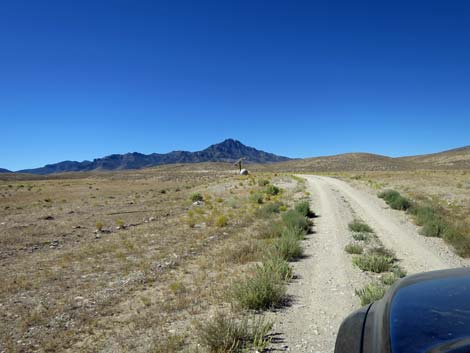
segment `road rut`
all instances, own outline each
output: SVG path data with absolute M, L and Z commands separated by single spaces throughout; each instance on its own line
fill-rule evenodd
M 435 246 L 417 233 L 417 227 L 411 224 L 404 213 L 389 209 L 384 202 L 375 196 L 354 188 L 345 182 L 334 178 L 319 176 L 303 176 L 307 181 L 307 188 L 311 195 L 312 208 L 319 216 L 315 221 L 314 231 L 304 243 L 306 257 L 294 264 L 296 278 L 289 287 L 289 294 L 292 299 L 292 306 L 272 314 L 275 324 L 274 329 L 280 339 L 273 349 L 283 351 L 298 352 L 333 353 L 337 331 L 343 319 L 351 312 L 361 306 L 354 290 L 372 281 L 369 275 L 352 266 L 350 255 L 344 252 L 345 245 L 351 241 L 348 223 L 355 218 L 360 218 L 370 225 L 386 247 L 395 251 L 402 267 L 410 274 L 425 271 L 465 266 L 469 266 L 468 260 L 464 260 L 455 255 L 444 245 Z

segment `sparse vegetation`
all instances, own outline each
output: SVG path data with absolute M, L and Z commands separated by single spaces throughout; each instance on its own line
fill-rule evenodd
M 384 200 L 392 209 L 401 210 L 405 210 L 405 211 L 409 209 L 411 205 L 411 203 L 408 199 L 404 197 L 398 192 L 394 190 L 386 190 L 380 193 L 379 193 L 378 197 L 384 199 Z
M 303 249 L 300 243 L 299 239 L 291 234 L 283 234 L 281 237 L 276 239 L 274 246 L 276 253 L 282 258 L 288 261 L 291 261 L 300 258 L 303 254 Z
M 234 308 L 239 304 L 234 297 L 222 294 L 232 291 L 233 281 L 250 283 L 255 289 L 253 302 L 265 300 L 264 306 L 271 307 L 285 304 L 287 283 L 293 277 L 291 265 L 277 254 L 274 243 L 289 231 L 281 217 L 281 212 L 298 200 L 290 176 L 264 174 L 283 187 L 282 193 L 270 195 L 252 179 L 246 179 L 241 187 L 239 178 L 212 170 L 195 173 L 170 166 L 140 171 L 78 175 L 64 181 L 65 175 L 36 181 L 33 189 L 17 188 L 18 182 L 0 183 L 0 209 L 5 235 L 0 242 L 8 257 L 0 290 L 0 301 L 7 312 L 15 312 L 15 316 L 6 317 L 0 328 L 0 340 L 7 351 L 47 349 L 54 351 L 76 350 L 79 342 L 83 351 L 102 350 L 119 345 L 130 351 L 144 351 L 148 349 L 158 352 L 197 351 L 195 327 L 190 324 L 194 316 L 206 323 L 214 307 Z M 250 202 L 250 195 L 258 192 L 265 201 L 261 206 Z M 236 311 L 236 322 L 242 322 L 248 311 Z M 40 264 L 33 279 L 29 274 L 33 264 Z M 259 217 L 258 209 L 271 214 L 268 218 Z M 12 226 L 20 222 L 29 225 L 20 230 Z M 244 344 L 244 350 L 259 347 L 263 345 Z M 121 330 L 124 325 L 132 327 L 132 332 Z M 301 233 L 290 230 L 295 237 L 302 238 Z M 102 320 L 106 320 L 106 330 L 100 329 Z M 47 309 L 41 306 L 45 297 L 48 303 Z M 64 318 L 59 324 L 51 324 L 57 318 Z M 20 303 L 14 299 L 20 296 L 26 299 Z M 167 329 L 173 325 L 179 329 L 175 332 Z M 205 201 L 193 206 L 189 201 Z M 102 235 L 94 234 L 96 229 L 102 229 Z M 156 332 L 155 341 L 147 335 Z M 119 306 L 128 301 L 132 306 Z M 72 316 L 74 325 L 68 326 Z M 91 332 L 97 336 L 89 340 Z M 198 349 L 206 352 L 207 346 Z
M 392 257 L 380 255 L 375 255 L 366 254 L 354 256 L 352 260 L 354 265 L 355 265 L 364 271 L 368 271 L 378 273 L 387 272 L 391 270 L 393 266 L 394 260 Z
M 382 278 L 382 283 L 389 286 L 395 283 L 400 277 L 396 275 L 396 274 L 392 272 L 393 273 L 386 273 Z
M 250 196 L 250 201 L 257 204 L 263 204 L 264 200 L 264 198 L 262 194 L 258 192 L 254 193 Z
M 279 194 L 280 192 L 280 188 L 274 185 L 270 184 L 266 186 L 265 193 L 268 195 L 274 196 Z
M 306 232 L 308 231 L 310 227 L 310 223 L 307 218 L 300 213 L 295 210 L 289 210 L 282 215 L 282 219 L 286 227 L 301 229 Z
M 268 259 L 264 262 L 263 266 L 263 270 L 271 273 L 275 274 L 275 277 L 279 278 L 284 281 L 288 281 L 292 280 L 293 272 L 292 268 L 287 261 L 280 257 L 271 254 Z
M 383 256 L 393 259 L 396 259 L 396 255 L 395 252 L 382 246 L 372 247 L 368 252 L 368 254 L 372 255 Z
M 225 215 L 220 215 L 216 217 L 215 221 L 215 225 L 218 227 L 225 227 L 228 223 L 228 217 Z
M 265 264 L 257 267 L 254 275 L 238 282 L 233 287 L 232 294 L 235 302 L 243 308 L 248 309 L 259 310 L 268 309 L 281 306 L 285 300 L 286 290 L 285 280 L 279 276 L 279 273 L 273 271 L 269 268 L 265 268 Z
M 363 248 L 362 246 L 358 244 L 352 244 L 354 243 L 346 245 L 345 250 L 346 252 L 350 254 L 354 254 L 358 255 L 363 253 Z
M 200 343 L 212 353 L 233 353 L 244 352 L 248 349 L 264 350 L 270 341 L 267 335 L 272 327 L 271 323 L 262 318 L 244 319 L 238 320 L 232 316 L 221 313 L 217 313 L 212 319 L 205 323 L 199 324 L 197 326 L 198 335 Z
M 265 179 L 262 179 L 258 180 L 258 185 L 262 187 L 267 186 L 269 184 L 269 180 Z
M 357 219 L 353 221 L 348 225 L 348 226 L 351 231 L 361 233 L 373 233 L 373 231 L 371 227 L 362 221 Z
M 280 213 L 280 209 L 282 205 L 283 204 L 279 202 L 275 202 L 273 203 L 269 203 L 261 207 L 257 210 L 257 214 L 261 217 L 266 218 L 270 217 L 274 214 L 276 214 Z
M 309 217 L 313 216 L 313 213 L 310 208 L 310 203 L 307 201 L 303 201 L 298 203 L 295 205 L 295 210 L 299 213 L 303 215 L 305 217 Z
M 360 299 L 363 306 L 371 303 L 382 298 L 386 292 L 387 288 L 400 278 L 406 274 L 397 263 L 396 256 L 394 252 L 384 247 L 378 238 L 372 231 L 370 227 L 361 220 L 356 220 L 348 226 L 353 231 L 352 235 L 355 240 L 367 243 L 367 253 L 364 254 L 364 247 L 353 243 L 349 244 L 345 247 L 345 251 L 351 254 L 355 254 L 352 258 L 353 264 L 363 271 L 367 271 L 373 273 L 380 274 L 385 273 L 381 276 L 376 276 L 376 280 L 368 284 L 362 289 L 356 290 L 356 294 Z M 366 231 L 370 231 L 363 233 L 356 233 L 355 230 Z
M 262 226 L 264 227 L 262 229 L 258 234 L 258 237 L 262 239 L 277 238 L 281 236 L 284 229 L 283 223 L 279 222 L 270 222 Z
M 400 210 L 407 210 L 414 218 L 416 224 L 422 227 L 420 231 L 421 234 L 428 237 L 440 237 L 453 246 L 456 253 L 461 256 L 466 257 L 470 256 L 470 226 L 467 222 L 461 220 L 452 222 L 449 220 L 453 218 L 452 213 L 445 212 L 444 208 L 434 202 L 428 200 L 423 202 L 418 201 L 412 202 L 402 196 L 396 190 L 387 190 L 377 195 L 386 201 L 392 208 Z M 456 228 L 455 224 L 460 224 Z
M 356 295 L 360 297 L 362 307 L 380 299 L 385 295 L 386 289 L 384 286 L 378 283 L 370 283 L 363 288 L 359 290 L 356 290 Z
M 199 202 L 204 200 L 204 198 L 201 193 L 195 192 L 197 193 L 193 193 L 190 198 L 192 202 Z
M 352 236 L 354 240 L 358 241 L 369 242 L 371 237 L 370 233 L 353 233 Z

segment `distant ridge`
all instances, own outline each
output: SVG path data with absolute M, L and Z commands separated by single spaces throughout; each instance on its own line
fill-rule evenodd
M 326 156 L 294 160 L 277 164 L 275 170 L 288 170 L 294 172 L 330 172 L 353 171 L 396 171 L 426 169 L 438 170 L 439 169 L 470 169 L 470 146 L 465 146 L 459 148 L 431 154 L 393 158 L 386 156 L 368 153 L 348 153 L 330 156 Z
M 10 170 L 6 169 L 0 168 L 0 173 L 12 173 Z
M 397 158 L 403 161 L 411 162 L 422 165 L 432 165 L 436 167 L 440 167 L 445 168 L 449 167 L 454 168 L 459 168 L 466 169 L 470 168 L 470 146 L 466 146 L 458 148 L 430 154 Z
M 76 161 L 65 161 L 53 164 L 50 164 L 40 168 L 20 170 L 16 173 L 48 174 L 66 172 L 93 171 L 104 170 L 122 170 L 146 168 L 165 164 L 188 163 L 217 162 L 233 162 L 243 157 L 247 163 L 258 163 L 262 164 L 286 161 L 290 160 L 290 158 L 277 155 L 258 150 L 252 147 L 247 146 L 236 140 L 232 139 L 227 139 L 220 143 L 212 145 L 201 151 L 194 152 L 182 151 L 175 151 L 165 154 L 161 154 L 155 153 L 147 155 L 138 153 L 115 154 L 89 161 L 78 162 Z

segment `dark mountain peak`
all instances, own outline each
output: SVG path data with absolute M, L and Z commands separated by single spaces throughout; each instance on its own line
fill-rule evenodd
M 240 146 L 247 147 L 239 141 L 235 139 L 229 138 L 218 144 L 214 144 L 216 145 L 231 146 Z
M 204 151 L 211 150 L 228 150 L 235 149 L 248 148 L 248 147 L 237 140 L 229 138 L 219 143 L 214 144 L 205 149 Z
M 0 173 L 12 173 L 10 170 L 2 168 L 0 168 Z
M 220 143 L 212 145 L 205 149 L 197 152 L 179 151 L 174 151 L 169 153 L 163 154 L 154 153 L 147 155 L 136 152 L 121 154 L 114 154 L 88 161 L 80 162 L 67 161 L 48 165 L 41 168 L 24 170 L 20 171 L 24 173 L 43 174 L 48 174 L 60 172 L 79 171 L 108 170 L 117 170 L 138 169 L 156 166 L 165 164 L 188 163 L 215 162 L 233 162 L 243 157 L 249 163 L 270 163 L 289 160 L 289 158 L 261 151 L 243 144 L 237 140 L 229 138 Z

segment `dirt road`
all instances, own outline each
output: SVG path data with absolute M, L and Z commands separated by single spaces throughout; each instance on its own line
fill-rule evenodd
M 456 256 L 438 239 L 428 239 L 419 235 L 416 226 L 409 222 L 405 213 L 392 210 L 373 194 L 353 188 L 345 182 L 333 178 L 317 176 L 302 176 L 308 181 L 308 190 L 311 194 L 312 208 L 319 216 L 315 221 L 314 233 L 304 242 L 306 258 L 294 264 L 295 273 L 298 277 L 288 288 L 293 301 L 291 306 L 273 314 L 275 323 L 274 330 L 282 340 L 274 347 L 280 351 L 326 353 L 333 352 L 337 331 L 342 320 L 352 311 L 360 307 L 359 300 L 354 291 L 370 282 L 369 275 L 352 266 L 350 255 L 345 253 L 344 247 L 351 240 L 347 224 L 356 217 L 361 218 L 373 228 L 385 247 L 395 251 L 402 267 L 410 274 L 425 271 L 464 266 L 469 266 L 469 262 Z

